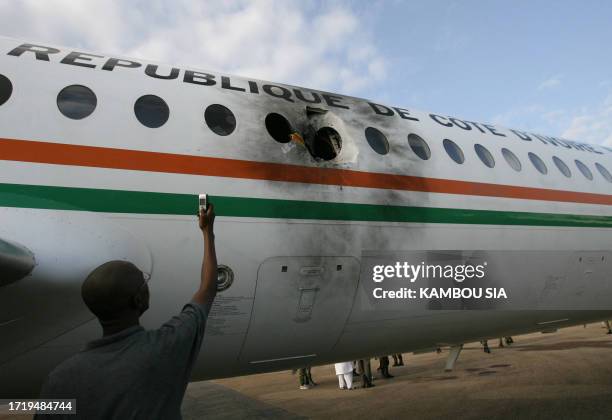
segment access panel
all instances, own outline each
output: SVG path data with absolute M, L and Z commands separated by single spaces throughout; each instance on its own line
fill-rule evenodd
M 296 359 L 303 359 L 304 363 L 331 350 L 337 341 L 349 315 L 357 285 L 359 276 L 359 261 L 353 257 L 274 257 L 264 261 L 259 267 L 254 305 L 250 325 L 241 355 L 241 361 L 250 364 L 274 364 L 281 365 L 294 363 Z

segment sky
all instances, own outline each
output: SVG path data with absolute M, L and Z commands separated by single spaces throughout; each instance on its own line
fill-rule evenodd
M 361 97 L 387 104 L 489 123 L 592 143 L 612 145 L 612 2 L 590 0 L 580 1 L 490 1 L 308 0 L 199 0 L 0 0 L 0 35 L 106 53 L 238 75 Z

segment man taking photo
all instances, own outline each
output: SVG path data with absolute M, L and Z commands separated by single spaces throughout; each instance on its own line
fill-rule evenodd
M 209 203 L 208 208 L 199 212 L 199 225 L 204 237 L 204 254 L 201 271 L 201 284 L 189 302 L 185 305 L 179 315 L 175 316 L 156 330 L 145 330 L 139 323 L 139 317 L 149 308 L 149 289 L 143 273 L 132 263 L 124 261 L 109 261 L 92 271 L 82 285 L 82 297 L 88 307 L 98 319 L 103 329 L 103 337 L 89 343 L 84 350 L 63 362 L 51 372 L 42 390 L 40 398 L 55 399 L 76 399 L 76 415 L 66 415 L 65 419 L 181 419 L 180 408 L 193 366 L 200 351 L 207 317 L 216 294 L 217 265 L 213 227 L 215 215 L 213 205 Z M 47 415 L 37 415 L 34 419 L 47 418 Z M 52 420 L 64 417 L 52 414 Z

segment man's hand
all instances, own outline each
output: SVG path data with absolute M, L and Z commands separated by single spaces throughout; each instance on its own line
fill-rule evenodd
M 214 206 L 212 203 L 208 203 L 207 210 L 199 212 L 199 225 L 200 229 L 204 232 L 213 233 L 213 227 L 215 216 L 214 210 Z
M 216 295 L 217 289 L 216 285 L 217 275 L 217 260 L 215 248 L 215 242 L 213 230 L 214 219 L 215 219 L 214 207 L 210 202 L 206 211 L 199 212 L 199 226 L 203 233 L 204 241 L 204 253 L 201 271 L 201 282 L 198 290 L 193 297 L 193 301 L 198 303 L 207 305 L 207 310 L 209 310 Z

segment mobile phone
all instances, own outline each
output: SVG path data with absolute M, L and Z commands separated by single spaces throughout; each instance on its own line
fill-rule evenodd
M 207 210 L 207 194 L 199 194 L 199 212 L 206 212 Z

